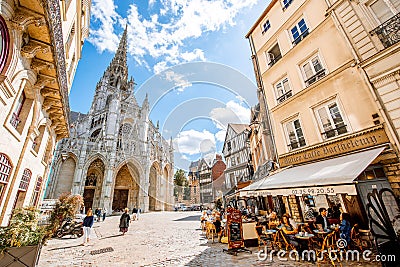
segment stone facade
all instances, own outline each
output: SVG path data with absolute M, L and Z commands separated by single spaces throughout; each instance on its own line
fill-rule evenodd
M 173 153 L 172 140 L 166 141 L 159 132 L 158 122 L 156 126 L 149 120 L 149 104 L 147 96 L 140 108 L 134 95 L 134 81 L 132 77 L 128 80 L 127 54 L 127 33 L 125 29 L 115 56 L 97 85 L 91 108 L 88 114 L 71 113 L 71 134 L 70 138 L 62 140 L 58 145 L 53 163 L 53 171 L 50 177 L 49 186 L 46 192 L 46 198 L 57 198 L 63 193 L 68 192 L 84 195 L 85 208 L 106 208 L 108 212 L 129 208 L 138 207 L 143 211 L 156 210 L 168 210 L 172 208 L 173 200 Z
M 43 194 L 43 190 L 49 172 L 53 149 L 57 141 L 68 136 L 69 132 L 68 118 L 69 114 L 68 93 L 69 83 L 72 84 L 72 76 L 69 82 L 66 73 L 66 56 L 64 48 L 66 38 L 63 34 L 62 28 L 69 23 L 74 23 L 77 13 L 81 14 L 80 4 L 69 6 L 69 17 L 62 18 L 60 3 L 66 1 L 50 0 L 33 0 L 31 1 L 0 1 L 0 50 L 0 120 L 1 124 L 0 133 L 0 225 L 7 225 L 12 212 L 15 208 L 32 205 L 38 207 Z M 75 46 L 75 52 L 80 53 L 86 35 L 79 38 L 79 46 Z M 91 17 L 87 8 L 85 17 Z M 80 58 L 76 57 L 75 67 Z M 89 5 L 91 1 L 82 1 Z

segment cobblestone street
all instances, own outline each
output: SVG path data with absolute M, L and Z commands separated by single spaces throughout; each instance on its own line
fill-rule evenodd
M 61 239 L 53 239 L 49 241 L 47 246 L 43 247 L 39 263 L 39 267 L 56 266 L 315 266 L 310 263 L 287 261 L 278 261 L 276 257 L 272 261 L 260 261 L 257 257 L 257 248 L 251 248 L 253 254 L 241 253 L 237 256 L 228 255 L 221 250 L 228 245 L 206 241 L 199 227 L 199 220 L 200 212 L 162 212 L 141 214 L 140 220 L 131 223 L 128 233 L 124 236 L 120 235 L 118 227 L 119 216 L 108 217 L 104 222 L 94 223 L 90 245 L 82 246 L 83 238 L 73 238 L 65 237 Z M 343 266 L 378 266 L 378 264 L 353 262 L 349 264 L 343 263 Z

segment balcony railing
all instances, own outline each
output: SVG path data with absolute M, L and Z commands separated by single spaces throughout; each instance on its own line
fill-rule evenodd
M 305 81 L 306 86 L 308 86 L 324 77 L 326 75 L 325 70 L 326 69 L 323 69 L 319 71 L 314 75 Z
M 306 30 L 302 32 L 300 36 L 299 36 L 292 42 L 294 46 L 295 45 L 296 45 L 302 40 L 309 34 L 309 30 L 307 28 Z
M 278 55 L 268 63 L 268 66 L 271 67 L 278 61 L 282 58 L 282 55 L 280 54 Z
M 277 99 L 278 103 L 281 103 L 287 99 L 292 96 L 292 90 L 290 90 L 278 98 Z
M 21 121 L 19 117 L 15 112 L 14 114 L 13 112 L 12 117 L 10 121 L 11 125 L 16 129 Z
M 347 129 L 347 125 L 345 125 L 323 132 L 322 135 L 323 135 L 325 139 L 337 136 L 348 132 Z
M 387 48 L 395 44 L 400 41 L 400 13 L 397 14 L 376 28 L 370 33 L 372 34 L 376 34 L 384 46 L 386 48 Z

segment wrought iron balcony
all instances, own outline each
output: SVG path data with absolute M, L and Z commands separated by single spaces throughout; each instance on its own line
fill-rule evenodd
M 310 86 L 313 83 L 319 80 L 325 76 L 326 75 L 325 70 L 326 69 L 322 69 L 319 71 L 314 75 L 305 81 L 306 86 Z
M 292 90 L 290 90 L 278 98 L 277 99 L 278 103 L 281 103 L 292 96 Z
M 19 117 L 15 112 L 14 114 L 13 112 L 12 117 L 10 121 L 11 124 L 16 130 L 18 126 L 21 121 Z
M 271 67 L 278 61 L 282 58 L 282 55 L 280 54 L 278 55 L 268 63 L 268 66 Z
M 323 132 L 322 135 L 323 135 L 325 139 L 337 136 L 343 134 L 347 133 L 348 132 L 347 127 L 347 125 L 343 125 L 336 128 Z
M 376 28 L 370 33 L 372 34 L 376 34 L 379 38 L 385 48 L 387 48 L 395 44 L 400 41 L 400 13 L 397 14 Z

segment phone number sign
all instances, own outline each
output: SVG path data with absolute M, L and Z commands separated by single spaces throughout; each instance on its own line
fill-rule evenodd
M 356 189 L 354 184 L 342 184 L 344 185 L 324 186 L 307 187 L 291 188 L 273 189 L 269 190 L 247 191 L 241 192 L 241 196 L 245 196 L 249 197 L 254 196 L 265 196 L 270 195 L 274 196 L 281 195 L 324 195 L 332 195 L 341 194 L 356 195 Z

